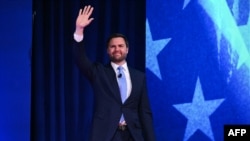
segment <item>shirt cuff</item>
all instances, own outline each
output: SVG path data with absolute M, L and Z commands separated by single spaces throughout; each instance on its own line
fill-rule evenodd
M 74 40 L 77 42 L 81 42 L 83 39 L 83 35 L 79 35 L 74 33 Z

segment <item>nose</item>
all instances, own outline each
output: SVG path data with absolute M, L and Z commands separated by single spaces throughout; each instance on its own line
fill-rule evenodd
M 115 51 L 118 51 L 119 49 L 119 47 L 117 45 L 115 48 Z

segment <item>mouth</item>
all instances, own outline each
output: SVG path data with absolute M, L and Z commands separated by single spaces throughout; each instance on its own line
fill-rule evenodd
M 119 53 L 114 53 L 113 56 L 121 56 L 121 54 Z

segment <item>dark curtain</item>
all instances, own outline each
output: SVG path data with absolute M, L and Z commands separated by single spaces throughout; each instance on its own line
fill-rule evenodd
M 85 31 L 85 43 L 88 56 L 94 61 L 105 63 L 109 62 L 106 53 L 106 47 L 105 43 L 108 36 L 112 33 L 117 32 L 122 33 L 128 37 L 130 45 L 129 55 L 127 60 L 129 65 L 145 72 L 145 7 L 146 1 L 136 0 L 87 0 L 83 1 L 77 0 L 60 0 L 62 1 L 50 0 L 46 1 L 42 0 L 33 0 L 33 20 L 32 55 L 32 65 L 31 124 L 31 141 L 87 141 L 89 132 L 92 114 L 93 98 L 92 90 L 88 81 L 79 72 L 74 62 L 72 52 L 73 33 L 75 28 L 75 22 L 79 9 L 89 4 L 95 7 L 92 17 L 95 18 L 91 25 L 88 26 Z

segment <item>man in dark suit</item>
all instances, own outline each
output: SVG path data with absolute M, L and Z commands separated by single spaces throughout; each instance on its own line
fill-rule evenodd
M 94 109 L 90 139 L 92 141 L 154 141 L 155 139 L 153 127 L 152 115 L 147 93 L 145 74 L 128 66 L 126 60 L 129 49 L 128 41 L 124 35 L 120 34 L 113 34 L 107 41 L 107 52 L 110 58 L 110 63 L 106 65 L 91 62 L 87 57 L 83 45 L 83 33 L 85 28 L 94 20 L 90 17 L 93 11 L 93 7 L 89 6 L 85 6 L 84 9 L 80 9 L 76 22 L 76 27 L 74 35 L 75 44 L 74 49 L 77 64 L 82 73 L 85 75 L 90 82 L 94 90 L 94 101 L 95 105 Z

